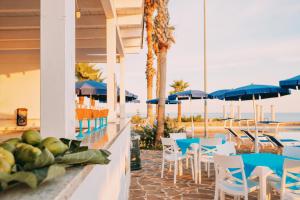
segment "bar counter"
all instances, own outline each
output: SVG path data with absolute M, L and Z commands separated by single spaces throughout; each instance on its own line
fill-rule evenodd
M 107 165 L 91 165 L 69 168 L 64 176 L 49 181 L 41 185 L 36 189 L 32 189 L 24 185 L 19 186 L 2 192 L 0 192 L 0 200 L 63 200 L 67 199 L 78 200 L 86 199 L 90 200 L 97 199 L 127 199 L 130 182 L 130 125 L 129 120 L 119 120 L 115 123 L 109 123 L 107 127 L 101 135 L 97 133 L 83 142 L 83 145 L 87 145 L 91 148 L 98 149 L 100 148 L 109 150 L 112 153 L 109 158 L 112 161 Z

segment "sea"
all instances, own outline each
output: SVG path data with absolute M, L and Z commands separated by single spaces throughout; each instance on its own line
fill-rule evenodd
M 276 121 L 283 122 L 300 122 L 300 113 L 282 113 L 278 112 L 277 114 L 276 112 Z M 212 119 L 215 118 L 223 118 L 223 114 L 221 113 L 208 113 L 208 118 Z M 241 118 L 246 119 L 253 119 L 253 113 L 242 113 L 241 116 Z M 138 114 L 142 117 L 146 117 L 146 113 L 128 113 L 128 117 L 131 117 L 137 114 Z M 266 121 L 271 120 L 271 114 L 269 113 L 264 113 L 264 120 Z M 175 118 L 177 117 L 177 113 L 175 112 L 171 113 L 166 113 L 166 116 L 173 118 Z M 192 114 L 192 113 L 183 112 L 182 116 L 188 117 L 192 115 Z M 193 114 L 195 117 L 196 115 L 197 114 Z

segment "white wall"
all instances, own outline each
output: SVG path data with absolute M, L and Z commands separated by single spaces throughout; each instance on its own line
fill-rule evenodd
M 15 119 L 15 114 L 16 108 L 23 107 L 28 108 L 28 119 L 40 119 L 40 70 L 32 70 L 34 71 L 29 71 L 17 73 L 14 73 L 7 75 L 0 74 L 0 119 Z
M 130 176 L 130 125 L 129 124 L 114 142 L 110 148 L 108 149 L 111 153 L 110 158 L 111 162 L 107 165 L 96 165 L 93 169 L 73 194 L 70 199 L 73 200 L 127 200 L 129 196 Z

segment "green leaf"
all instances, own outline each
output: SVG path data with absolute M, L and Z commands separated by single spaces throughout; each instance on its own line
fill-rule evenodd
M 56 165 L 51 165 L 48 169 L 47 175 L 45 179 L 41 182 L 43 183 L 47 181 L 51 180 L 57 177 L 63 176 L 65 173 L 66 172 L 65 167 L 61 165 L 55 164 Z
M 8 184 L 14 181 L 25 184 L 32 188 L 36 188 L 38 183 L 37 177 L 36 177 L 34 173 L 30 172 L 26 172 L 23 171 L 19 172 L 18 172 L 11 174 L 0 173 L 0 180 L 2 189 L 7 189 L 5 188 L 9 185 Z
M 37 178 L 39 184 L 41 184 L 45 182 L 64 175 L 66 171 L 64 166 L 55 164 L 47 167 L 36 169 L 35 169 L 32 171 Z
M 86 147 L 80 147 L 81 143 L 81 141 L 77 140 L 72 140 L 65 138 L 60 138 L 60 139 L 64 144 L 68 145 L 69 148 L 69 152 L 74 152 L 83 151 L 81 150 L 86 149 Z
M 96 150 L 90 149 L 90 150 L 74 153 L 66 154 L 60 157 L 57 157 L 56 160 L 57 163 L 68 164 L 74 165 L 75 164 L 107 164 L 111 161 L 107 158 L 109 153 L 105 151 Z
M 35 169 L 36 168 L 40 168 L 51 165 L 52 164 L 55 162 L 55 159 L 52 153 L 46 148 L 45 147 L 42 151 L 42 152 L 33 163 L 27 163 L 24 165 L 24 169 L 27 170 Z

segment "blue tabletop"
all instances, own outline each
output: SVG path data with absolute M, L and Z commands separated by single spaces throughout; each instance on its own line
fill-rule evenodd
M 178 146 L 181 150 L 183 155 L 184 155 L 190 146 L 190 145 L 194 143 L 199 144 L 200 142 L 200 138 L 189 138 L 185 139 L 180 139 L 176 140 L 176 142 Z M 223 144 L 227 141 L 223 140 L 222 141 Z
M 279 176 L 281 177 L 283 172 L 283 169 L 284 159 L 288 158 L 291 159 L 296 159 L 289 157 L 275 154 L 267 153 L 255 153 L 251 154 L 243 154 L 241 155 L 244 163 L 246 177 L 249 177 L 254 169 L 258 166 L 263 166 L 268 167 L 275 173 Z
M 176 140 L 176 142 L 179 148 L 180 148 L 183 155 L 185 154 L 187 150 L 190 146 L 191 144 L 195 143 L 199 144 L 200 142 L 200 138 L 188 138 L 186 139 L 180 139 Z

